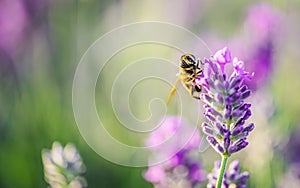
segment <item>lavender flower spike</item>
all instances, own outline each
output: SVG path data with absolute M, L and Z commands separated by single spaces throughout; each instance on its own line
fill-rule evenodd
M 249 173 L 248 172 L 244 172 L 240 173 L 239 161 L 235 160 L 229 165 L 229 169 L 225 172 L 224 178 L 222 183 L 222 187 L 227 188 L 231 187 L 242 188 L 246 188 L 246 185 L 249 177 Z M 218 177 L 218 173 L 220 169 L 221 163 L 220 165 L 220 161 L 216 161 L 212 173 L 208 174 L 208 178 L 209 182 L 207 186 L 207 188 L 215 188 L 216 182 Z
M 223 156 L 228 157 L 233 153 L 237 152 L 244 148 L 248 145 L 247 138 L 248 134 L 254 129 L 254 124 L 246 124 L 246 120 L 251 116 L 251 109 L 250 111 L 251 104 L 245 103 L 245 99 L 251 95 L 251 92 L 244 83 L 244 80 L 251 80 L 253 73 L 246 72 L 244 68 L 244 62 L 239 60 L 236 58 L 231 59 L 231 54 L 228 48 L 226 47 L 219 51 L 212 57 L 209 59 L 205 59 L 205 64 L 203 74 L 197 78 L 196 83 L 203 86 L 204 90 L 201 95 L 201 99 L 205 104 L 205 112 L 204 114 L 208 121 L 208 122 L 202 124 L 203 132 L 207 134 L 207 139 L 214 149 Z M 231 66 L 232 73 L 228 75 L 224 66 Z
M 51 150 L 44 149 L 42 152 L 42 159 L 44 167 L 45 180 L 48 182 L 51 188 L 60 188 L 75 187 L 80 188 L 87 187 L 87 181 L 81 176 L 85 171 L 85 167 L 77 150 L 72 144 L 68 144 L 63 148 L 60 143 L 54 142 Z

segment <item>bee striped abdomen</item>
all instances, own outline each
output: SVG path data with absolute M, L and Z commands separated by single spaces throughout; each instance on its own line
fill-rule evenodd
M 192 67 L 191 69 L 186 69 L 185 72 L 189 75 L 193 75 L 194 71 Z

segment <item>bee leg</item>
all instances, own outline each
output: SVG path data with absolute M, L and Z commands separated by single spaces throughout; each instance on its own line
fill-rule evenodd
M 199 57 L 197 60 L 198 65 L 200 63 L 202 65 L 204 65 L 204 63 Z
M 199 93 L 199 91 L 197 90 L 199 90 L 197 86 L 192 87 L 190 89 L 190 93 L 192 97 L 198 100 L 200 100 L 200 97 L 198 95 L 194 95 L 194 93 Z
M 176 92 L 176 88 L 174 87 L 173 87 L 169 94 L 168 99 L 167 97 L 166 104 L 168 105 L 170 101 L 170 100 L 175 93 Z
M 170 92 L 167 98 L 166 103 L 168 105 L 173 95 L 175 94 L 177 85 L 178 85 L 179 80 L 180 82 L 180 77 L 179 75 L 175 82 L 173 87 Z

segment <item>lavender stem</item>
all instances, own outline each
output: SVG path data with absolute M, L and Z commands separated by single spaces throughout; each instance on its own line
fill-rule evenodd
M 222 186 L 223 179 L 226 166 L 228 158 L 230 157 L 226 156 L 223 155 L 222 158 L 221 166 L 219 176 L 217 182 L 216 188 L 221 188 Z

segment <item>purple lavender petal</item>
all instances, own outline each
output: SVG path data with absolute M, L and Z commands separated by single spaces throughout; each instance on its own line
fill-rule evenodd
M 245 121 L 243 117 L 242 117 L 235 123 L 234 128 L 240 126 L 244 125 L 245 123 Z
M 209 89 L 215 89 L 215 86 L 213 81 L 211 80 L 213 79 L 207 78 L 206 77 L 206 81 L 207 85 L 211 88 Z
M 217 116 L 221 116 L 221 114 L 217 111 L 212 108 L 208 108 L 207 111 L 209 113 L 215 117 Z
M 215 64 L 213 60 L 209 59 L 207 62 L 209 65 L 211 70 L 214 74 L 218 74 L 219 72 L 219 70 L 217 64 Z
M 232 132 L 232 135 L 233 137 L 236 136 L 241 133 L 241 132 L 245 129 L 241 126 L 234 128 Z
M 232 113 L 232 117 L 234 118 L 238 118 L 245 113 L 244 112 L 243 110 L 234 110 Z
M 237 152 L 238 148 L 237 146 L 230 146 L 228 149 L 229 154 L 231 154 Z
M 238 101 L 240 101 L 241 97 L 241 93 L 239 92 L 235 92 L 234 94 L 230 95 L 230 101 L 229 99 L 230 103 L 230 104 L 235 103 Z
M 205 104 L 204 103 L 203 108 L 205 108 L 206 110 L 212 107 L 208 106 L 210 105 Z
M 221 92 L 225 90 L 226 88 L 223 82 L 222 82 L 218 80 L 217 79 L 214 83 L 215 88 L 219 91 Z
M 216 101 L 220 103 L 221 104 L 225 103 L 224 102 L 224 99 L 222 95 L 218 93 L 215 95 L 215 97 Z
M 250 132 L 254 129 L 254 125 L 255 124 L 252 123 L 248 124 L 246 127 L 245 125 L 244 131 Z
M 236 77 L 232 77 L 232 79 L 229 84 L 229 88 L 235 88 L 241 84 L 242 80 L 243 79 L 239 76 L 234 76 Z
M 202 127 L 211 127 L 211 125 L 207 124 L 209 123 L 203 122 L 202 125 Z
M 230 134 L 228 133 L 224 135 L 224 148 L 227 149 L 229 147 L 230 143 Z
M 217 144 L 216 148 L 218 149 L 216 150 L 222 154 L 226 151 L 224 149 L 221 145 Z
M 224 47 L 224 48 L 215 53 L 214 58 L 219 64 L 221 68 L 221 71 L 224 72 L 224 68 L 225 64 L 230 63 L 231 61 L 231 54 L 228 48 L 226 47 Z
M 219 75 L 215 75 L 217 76 L 217 80 L 218 80 L 224 84 L 222 85 L 225 85 L 224 81 L 226 80 L 226 75 L 224 74 L 217 74 Z M 225 89 L 225 88 L 224 87 L 224 89 Z
M 203 129 L 202 129 L 205 134 L 212 136 L 215 136 L 219 134 L 215 132 L 216 131 L 208 127 L 203 127 Z
M 240 139 L 233 144 L 237 146 L 238 146 L 244 143 L 245 142 L 245 138 L 241 138 L 243 139 Z
M 224 117 L 227 119 L 229 119 L 230 115 L 231 117 L 232 106 L 230 105 L 226 105 L 226 109 Z
M 210 143 L 214 146 L 215 146 L 219 143 L 217 141 L 214 137 L 210 136 L 207 136 L 207 139 L 209 142 Z
M 244 92 L 248 90 L 248 87 L 245 85 L 243 85 L 239 90 L 239 92 L 243 93 Z
M 210 120 L 211 122 L 215 122 L 216 119 L 211 115 L 207 113 L 204 114 L 206 118 Z
M 241 98 L 244 99 L 245 99 L 250 96 L 251 92 L 252 91 L 248 90 L 246 91 L 241 94 Z
M 243 103 L 245 104 L 242 104 L 238 106 L 237 106 L 233 109 L 236 110 L 245 111 L 251 107 L 251 104 Z
M 254 74 L 255 73 L 250 74 L 250 73 L 245 71 L 244 68 L 244 62 L 239 60 L 236 58 L 234 58 L 233 61 L 233 65 L 235 70 L 234 70 L 235 75 L 239 75 L 240 76 L 244 79 L 246 79 L 251 80 Z
M 250 109 L 248 109 L 245 113 L 243 117 L 244 120 L 247 120 L 252 114 Z
M 223 135 L 224 135 L 225 131 L 226 133 L 227 131 L 221 124 L 217 122 L 216 124 L 215 122 L 215 127 L 218 129 L 220 134 Z
M 217 102 L 213 102 L 212 104 L 211 102 L 211 107 L 215 109 L 222 109 L 223 107 L 223 105 Z M 218 117 L 219 117 L 219 116 L 218 115 Z
M 213 100 L 214 99 L 207 94 L 203 94 L 204 99 L 207 101 L 208 101 L 208 103 L 212 102 Z
M 248 141 L 247 143 L 246 141 L 242 143 L 237 146 L 238 147 L 236 152 L 240 151 L 241 150 L 247 146 L 248 145 Z

